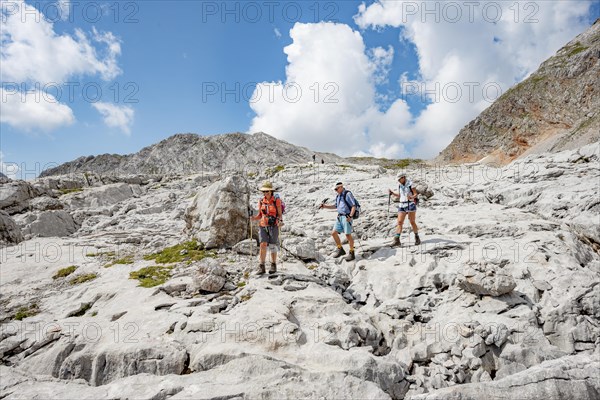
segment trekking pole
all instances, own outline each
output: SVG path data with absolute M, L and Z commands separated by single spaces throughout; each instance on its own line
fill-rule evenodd
M 311 216 L 311 219 L 308 221 L 312 221 L 312 219 L 316 216 L 317 212 L 322 208 L 320 207 L 318 207 L 313 213 Z M 328 202 L 329 198 L 325 198 L 320 204 L 320 206 L 322 206 L 326 204 Z
M 250 239 L 249 243 L 250 247 L 251 263 L 252 266 L 253 262 L 253 235 L 252 218 L 252 210 L 249 209 L 249 215 L 250 235 Z
M 390 218 L 390 214 L 391 198 L 392 194 L 390 193 L 388 193 L 388 206 L 387 210 L 386 219 L 389 218 Z

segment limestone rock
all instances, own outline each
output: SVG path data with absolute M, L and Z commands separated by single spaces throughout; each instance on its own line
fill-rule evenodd
M 479 379 L 478 383 L 473 383 L 441 389 L 430 393 L 413 396 L 413 400 L 462 400 L 483 398 L 490 399 L 518 398 L 524 400 L 538 400 L 542 392 L 544 399 L 553 400 L 570 399 L 574 397 L 584 400 L 597 399 L 600 392 L 600 383 L 598 379 L 599 361 L 589 356 L 580 355 L 567 357 L 556 360 L 547 361 L 527 370 L 510 375 L 496 381 L 487 381 Z
M 57 211 L 45 211 L 38 214 L 29 214 L 34 219 L 22 229 L 24 235 L 28 237 L 61 237 L 68 236 L 74 233 L 79 229 L 79 225 L 74 220 L 71 214 L 63 210 Z
M 500 296 L 511 292 L 517 285 L 512 275 L 502 270 L 499 265 L 489 264 L 480 264 L 465 268 L 457 278 L 458 286 L 468 292 L 479 295 Z
M 318 260 L 321 258 L 319 253 L 316 248 L 314 240 L 307 238 L 290 238 L 283 241 L 283 247 L 288 251 L 297 257 L 303 260 L 307 261 Z
M 257 255 L 259 250 L 256 239 L 246 239 L 233 246 L 232 250 L 237 254 L 250 255 Z
M 225 278 L 226 274 L 225 270 L 220 266 L 216 260 L 208 258 L 201 261 L 197 264 L 197 273 L 194 277 L 194 289 L 215 293 L 220 291 L 225 284 L 226 280 Z
M 591 143 L 597 143 L 600 138 L 600 120 L 596 112 L 600 107 L 600 99 L 597 78 L 600 71 L 597 54 L 600 49 L 600 21 L 596 20 L 594 25 L 560 49 L 557 54 L 545 61 L 539 69 L 522 82 L 509 90 L 476 118 L 463 128 L 448 147 L 441 152 L 436 161 L 443 163 L 454 163 L 483 161 L 503 165 L 524 154 L 573 149 Z
M 29 200 L 40 194 L 27 182 L 23 181 L 10 181 L 12 182 L 0 184 L 0 210 L 3 210 L 10 215 L 21 212 L 29 208 Z
M 0 244 L 18 244 L 24 240 L 21 230 L 17 225 L 13 219 L 4 211 L 0 211 Z
M 248 237 L 248 199 L 250 187 L 241 175 L 235 175 L 215 183 L 199 192 L 185 212 L 186 229 L 187 233 L 200 239 L 208 249 L 223 247 L 231 247 Z

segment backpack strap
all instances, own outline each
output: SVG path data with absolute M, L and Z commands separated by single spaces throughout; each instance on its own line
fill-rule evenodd
M 346 190 L 340 195 L 342 200 L 343 200 L 346 205 L 350 210 L 350 212 L 352 208 L 347 200 L 347 196 L 350 192 L 351 191 Z

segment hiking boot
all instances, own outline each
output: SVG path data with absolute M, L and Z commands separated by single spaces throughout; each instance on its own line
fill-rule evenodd
M 399 236 L 395 236 L 393 242 L 392 241 L 391 247 L 400 247 L 401 245 L 400 238 Z
M 344 259 L 347 261 L 351 261 L 355 260 L 355 252 L 354 250 L 350 250 L 348 256 Z
M 276 263 L 271 263 L 270 266 L 269 270 L 269 274 L 275 274 L 277 272 L 277 268 Z
M 333 257 L 336 258 L 340 257 L 346 254 L 345 250 L 342 248 L 338 248 L 336 252 L 334 253 Z
M 415 245 L 417 245 L 417 246 L 421 244 L 421 241 L 419 236 L 416 232 L 415 234 Z
M 254 273 L 257 275 L 262 275 L 266 273 L 265 264 L 260 262 L 258 270 Z

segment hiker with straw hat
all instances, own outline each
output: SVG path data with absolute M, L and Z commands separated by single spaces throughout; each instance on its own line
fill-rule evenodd
M 282 217 L 282 203 L 280 198 L 276 198 L 275 193 L 276 190 L 270 181 L 265 181 L 260 189 L 264 196 L 259 202 L 258 206 L 259 214 L 251 219 L 255 220 L 259 220 L 259 234 L 260 250 L 259 255 L 260 261 L 257 273 L 259 275 L 266 274 L 265 266 L 267 247 L 270 251 L 271 255 L 271 262 L 269 270 L 269 274 L 273 274 L 277 272 L 277 257 L 279 249 L 279 227 L 283 224 Z
M 388 188 L 388 194 L 399 198 L 399 203 L 397 225 L 396 233 L 391 247 L 397 247 L 401 245 L 400 239 L 403 227 L 403 224 L 407 214 L 415 236 L 415 245 L 420 245 L 421 241 L 418 232 L 418 227 L 416 223 L 416 216 L 418 200 L 418 194 L 411 181 L 407 179 L 406 174 L 401 172 L 397 176 L 399 187 L 398 192 L 395 192 Z

